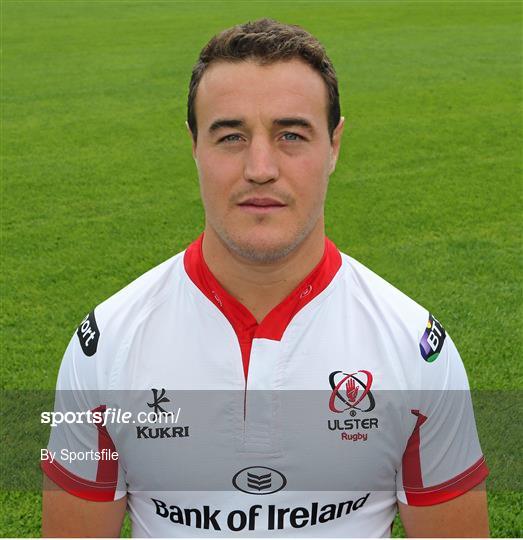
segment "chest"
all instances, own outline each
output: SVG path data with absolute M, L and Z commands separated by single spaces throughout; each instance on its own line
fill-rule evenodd
M 130 485 L 142 490 L 170 490 L 174 485 L 179 490 L 229 490 L 232 484 L 244 482 L 244 489 L 270 490 L 280 482 L 295 490 L 356 491 L 391 490 L 411 426 L 408 399 L 400 389 L 405 385 L 403 372 L 392 367 L 399 364 L 387 330 L 370 331 L 335 305 L 314 307 L 308 312 L 300 313 L 290 324 L 279 341 L 254 337 L 251 344 L 248 377 L 244 377 L 239 336 L 219 313 L 195 313 L 182 318 L 175 312 L 158 314 L 136 333 L 128 348 L 119 384 L 125 391 L 117 393 L 119 402 L 112 406 L 131 412 L 135 423 L 115 426 L 111 434 L 121 457 Z M 249 478 L 242 472 L 253 468 Z M 143 467 L 143 463 L 155 463 L 152 467 Z

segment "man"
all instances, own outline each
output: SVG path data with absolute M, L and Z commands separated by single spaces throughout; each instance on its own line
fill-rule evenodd
M 50 536 L 117 536 L 128 505 L 135 536 L 281 536 L 388 536 L 397 506 L 409 536 L 488 536 L 488 525 L 484 484 L 487 471 L 477 438 L 465 371 L 452 341 L 436 318 L 357 262 L 343 254 L 325 237 L 323 209 L 329 177 L 336 167 L 343 129 L 335 72 L 319 41 L 300 28 L 263 19 L 226 30 L 206 44 L 193 71 L 188 99 L 188 123 L 206 216 L 205 233 L 184 251 L 132 283 L 86 316 L 68 346 L 58 378 L 56 411 L 152 410 L 155 414 L 176 413 L 175 425 L 162 426 L 156 421 L 60 424 L 53 429 L 43 468 L 47 476 L 44 496 L 43 534 Z M 117 459 L 65 460 L 63 448 L 86 454 L 93 449 L 117 454 Z

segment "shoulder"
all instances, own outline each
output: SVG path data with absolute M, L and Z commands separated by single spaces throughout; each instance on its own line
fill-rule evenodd
M 382 363 L 390 362 L 391 368 L 403 370 L 407 384 L 418 388 L 434 384 L 441 387 L 447 380 L 449 369 L 454 365 L 460 372 L 459 380 L 464 381 L 461 360 L 450 338 L 437 318 L 421 305 L 352 257 L 342 255 L 344 271 L 343 276 L 344 292 L 349 299 L 349 316 L 356 320 L 352 323 L 357 327 L 357 335 L 368 335 L 379 341 L 384 352 Z
M 428 311 L 422 306 L 364 265 L 348 255 L 342 254 L 342 258 L 344 270 L 345 285 L 350 290 L 350 294 L 361 309 L 371 312 L 385 319 L 394 321 L 401 326 L 418 328 L 419 326 L 424 327 L 428 319 Z
M 179 284 L 184 273 L 183 268 L 183 256 L 185 252 L 181 252 L 143 274 L 128 285 L 100 304 L 94 310 L 97 324 L 100 328 L 100 339 L 102 339 L 104 330 L 122 330 L 129 325 L 143 313 L 164 301 Z
M 111 374 L 118 362 L 119 354 L 139 326 L 154 309 L 169 299 L 177 296 L 179 288 L 183 286 L 184 276 L 183 256 L 185 252 L 181 252 L 142 275 L 112 296 L 97 306 L 83 318 L 72 337 L 63 359 L 59 379 L 72 379 L 65 387 L 73 387 L 76 376 L 81 376 L 83 384 L 90 388 L 109 388 L 111 384 Z M 69 371 L 71 376 L 65 377 Z

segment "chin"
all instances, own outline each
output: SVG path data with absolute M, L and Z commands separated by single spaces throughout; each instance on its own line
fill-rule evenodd
M 254 234 L 244 237 L 240 237 L 226 234 L 221 236 L 222 240 L 230 251 L 236 255 L 246 260 L 257 263 L 272 263 L 283 259 L 295 250 L 302 243 L 306 236 L 299 234 L 284 238 L 280 236 L 276 238 L 271 238 L 269 234 L 261 235 Z

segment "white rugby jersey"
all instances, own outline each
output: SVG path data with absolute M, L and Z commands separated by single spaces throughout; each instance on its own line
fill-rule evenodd
M 61 423 L 52 429 L 48 454 L 41 467 L 54 482 L 72 494 L 95 501 L 113 501 L 127 495 L 134 537 L 243 536 L 388 537 L 398 501 L 411 505 L 430 505 L 450 500 L 480 483 L 488 473 L 478 440 L 465 370 L 453 343 L 439 322 L 427 311 L 326 240 L 323 259 L 301 284 L 258 324 L 250 312 L 220 286 L 204 262 L 201 236 L 188 249 L 148 272 L 96 308 L 82 322 L 67 348 L 58 377 L 55 411 L 113 411 L 108 423 Z M 123 412 L 133 420 L 122 422 Z

